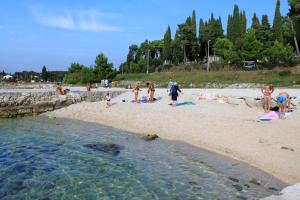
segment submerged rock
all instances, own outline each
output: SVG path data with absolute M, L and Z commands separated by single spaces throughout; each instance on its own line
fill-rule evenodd
M 156 134 L 148 134 L 144 136 L 143 135 L 143 139 L 147 141 L 151 141 L 156 139 L 160 137 Z
M 112 155 L 115 156 L 119 154 L 122 149 L 123 151 L 124 147 L 123 146 L 116 144 L 108 144 L 96 143 L 94 144 L 86 144 L 83 146 L 97 151 L 99 151 L 104 152 Z

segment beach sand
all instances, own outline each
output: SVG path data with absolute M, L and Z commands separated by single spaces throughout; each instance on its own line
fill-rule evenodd
M 142 134 L 157 134 L 159 137 L 171 140 L 179 140 L 200 147 L 246 162 L 271 174 L 289 184 L 294 184 L 300 181 L 300 110 L 296 110 L 285 120 L 277 120 L 266 122 L 259 122 L 258 117 L 264 114 L 262 108 L 252 107 L 247 106 L 242 100 L 238 100 L 239 97 L 248 97 L 250 98 L 261 97 L 260 89 L 182 89 L 184 94 L 179 96 L 178 102 L 189 101 L 193 101 L 196 105 L 188 105 L 175 107 L 169 106 L 170 98 L 167 94 L 166 89 L 157 89 L 154 97 L 162 97 L 162 99 L 154 103 L 140 104 L 128 102 L 122 102 L 122 99 L 129 101 L 133 99 L 133 93 L 129 91 L 112 100 L 113 106 L 106 108 L 106 101 L 90 103 L 85 102 L 69 106 L 69 107 L 54 111 L 46 114 L 50 117 L 61 117 L 99 123 L 132 132 Z M 221 103 L 215 100 L 199 100 L 199 95 L 205 92 L 213 92 L 229 96 L 237 102 L 233 104 Z M 273 95 L 274 97 L 281 91 L 287 91 L 292 96 L 300 97 L 300 90 L 292 89 L 276 89 Z M 146 96 L 146 89 L 142 89 L 139 96 Z

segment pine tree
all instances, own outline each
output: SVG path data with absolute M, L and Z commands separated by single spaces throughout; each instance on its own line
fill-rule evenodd
M 230 15 L 228 16 L 227 27 L 227 38 L 231 40 L 232 41 L 233 41 L 232 34 L 232 15 Z
M 255 30 L 256 32 L 260 27 L 260 23 L 258 18 L 256 14 L 257 13 L 254 13 L 252 19 L 252 23 L 251 28 Z
M 43 66 L 42 71 L 42 75 L 41 73 L 42 79 L 44 82 L 48 81 L 49 75 L 48 71 L 47 70 L 46 66 Z
M 164 36 L 163 54 L 164 60 L 168 62 L 170 62 L 172 59 L 172 45 L 171 30 L 169 25 Z
M 280 11 L 280 0 L 277 0 L 276 6 L 275 15 L 273 23 L 273 27 L 272 27 L 274 35 L 274 40 L 276 40 L 280 42 L 283 42 L 282 25 L 282 17 Z
M 232 41 L 235 46 L 239 41 L 241 38 L 241 22 L 239 13 L 239 9 L 237 5 L 235 5 L 234 8 L 233 16 L 232 21 L 232 35 L 233 41 Z

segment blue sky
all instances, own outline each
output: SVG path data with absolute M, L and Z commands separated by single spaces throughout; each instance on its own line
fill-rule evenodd
M 67 70 L 72 62 L 78 62 L 89 66 L 94 64 L 95 57 L 102 52 L 106 55 L 116 68 L 125 60 L 129 45 L 133 43 L 138 44 L 146 39 L 154 40 L 162 38 L 167 26 L 171 26 L 173 36 L 176 30 L 177 24 L 184 22 L 195 8 L 198 24 L 200 17 L 207 20 L 213 11 L 215 17 L 221 16 L 224 30 L 226 30 L 227 15 L 232 13 L 234 4 L 239 5 L 239 9 L 246 10 L 249 26 L 254 11 L 260 18 L 262 14 L 267 14 L 272 24 L 276 0 L 143 0 L 67 0 L 2 0 L 0 6 L 0 69 L 9 72 L 28 70 L 41 71 L 43 65 L 47 66 L 48 70 Z M 281 0 L 281 11 L 284 16 L 288 11 L 288 0 Z

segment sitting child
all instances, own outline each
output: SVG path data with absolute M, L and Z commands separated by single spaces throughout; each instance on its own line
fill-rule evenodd
M 268 84 L 264 85 L 261 89 L 261 90 L 263 94 L 264 101 L 263 106 L 265 113 L 271 112 L 270 111 L 271 105 L 271 101 L 272 99 L 271 94 L 273 93 L 274 89 L 272 85 L 271 84 Z
M 279 108 L 279 115 L 280 119 L 284 119 L 286 111 L 286 108 L 290 109 L 290 97 L 288 93 L 286 92 L 283 92 L 279 93 L 279 94 L 276 99 L 277 100 L 277 104 Z

